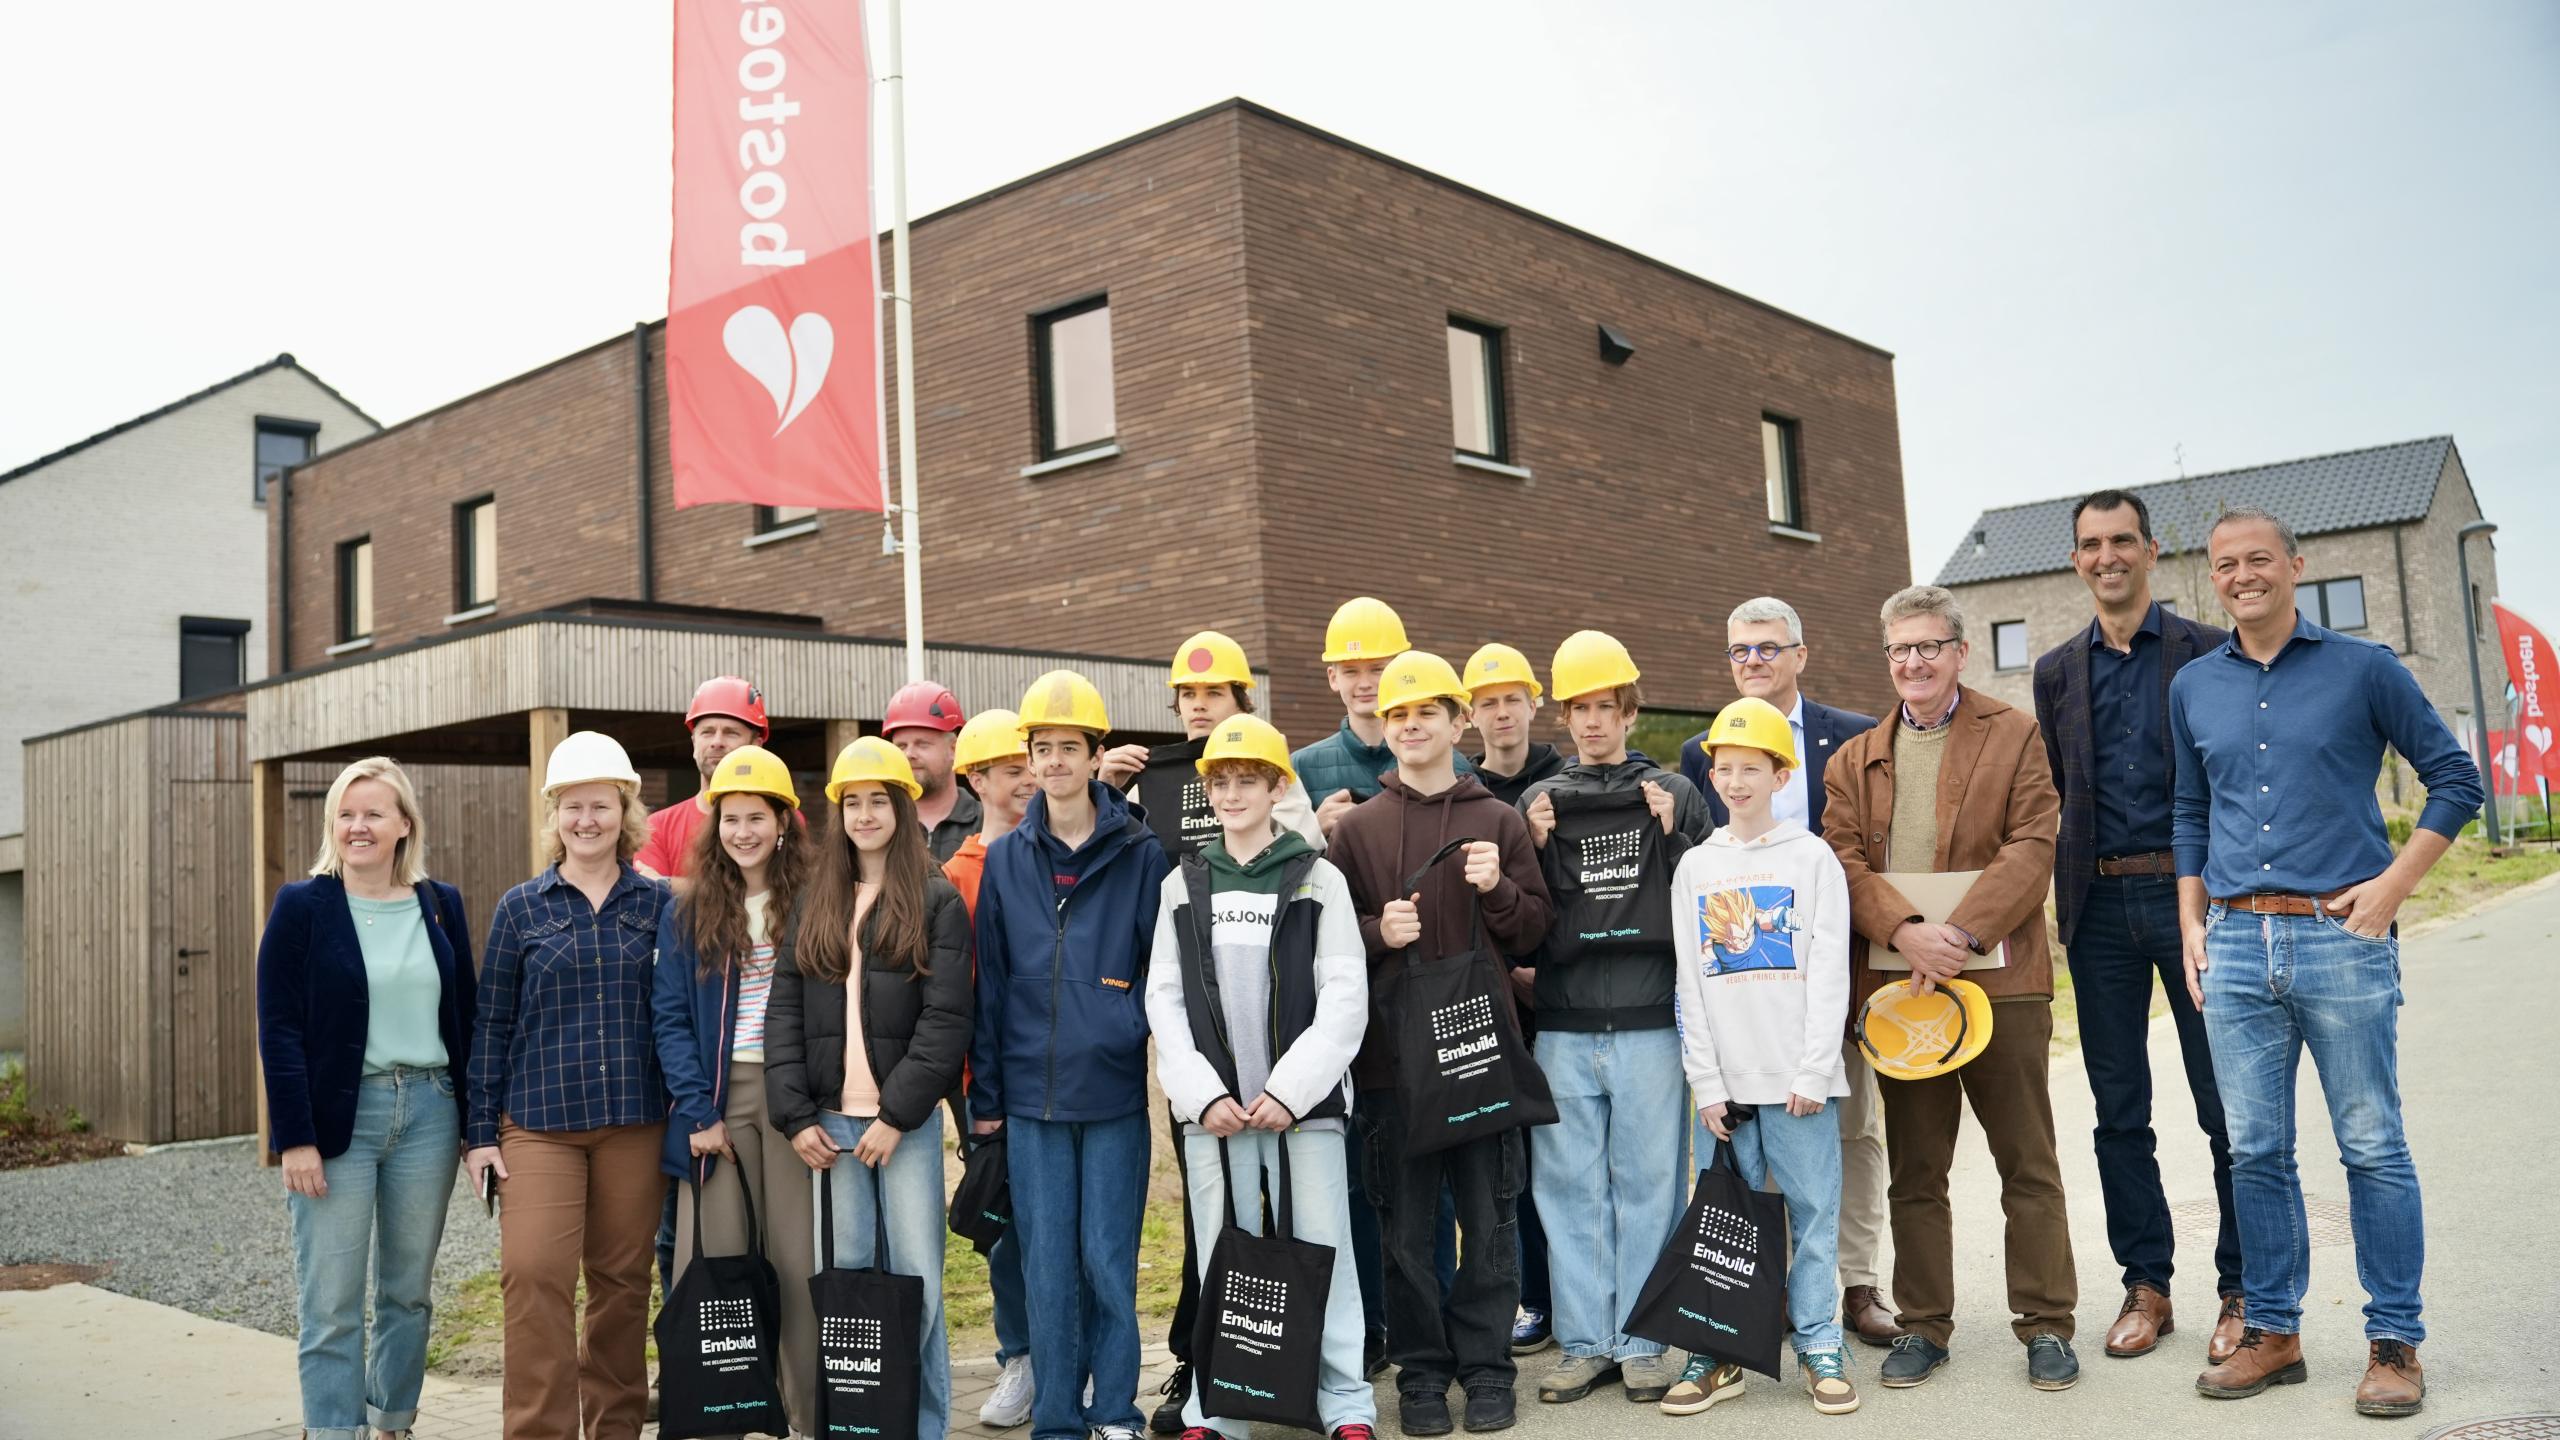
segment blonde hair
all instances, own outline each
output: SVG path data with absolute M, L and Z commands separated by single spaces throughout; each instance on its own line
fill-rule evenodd
M 650 832 L 646 808 L 639 804 L 637 790 L 619 781 L 598 781 L 612 785 L 621 800 L 621 821 L 617 847 L 618 859 L 627 864 L 648 844 Z M 545 865 L 559 865 L 565 858 L 565 848 L 557 828 L 558 792 L 545 791 L 541 833 Z
M 424 827 L 413 784 L 398 763 L 386 757 L 373 756 L 348 764 L 332 782 L 324 803 L 322 837 L 318 854 L 308 873 L 313 877 L 342 875 L 345 858 L 336 839 L 335 818 L 351 785 L 364 779 L 379 782 L 392 791 L 397 807 L 410 829 L 394 850 L 394 879 L 399 884 L 411 887 L 426 879 Z

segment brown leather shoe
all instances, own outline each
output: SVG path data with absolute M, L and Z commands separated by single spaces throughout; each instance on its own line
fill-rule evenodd
M 2231 1358 L 2202 1372 L 2195 1383 L 2199 1393 L 2211 1398 L 2245 1398 L 2257 1395 L 2271 1385 L 2303 1383 L 2307 1376 L 2298 1334 L 2277 1334 L 2246 1326 Z
M 2149 1353 L 2175 1329 L 2170 1296 L 2145 1282 L 2129 1286 L 2118 1317 L 2105 1336 L 2104 1349 L 2106 1354 L 2117 1357 L 2133 1357 Z
M 2221 1298 L 2219 1315 L 2208 1344 L 2208 1363 L 2218 1365 L 2229 1359 L 2238 1347 L 2244 1325 L 2244 1303 L 2240 1296 L 2228 1295 Z
M 2382 1417 L 2399 1417 L 2415 1414 L 2421 1409 L 2426 1386 L 2416 1348 L 2394 1338 L 2370 1341 L 2368 1366 L 2356 1391 L 2355 1406 L 2359 1414 Z
M 1843 1323 L 1862 1342 L 1873 1346 L 1889 1346 L 1904 1334 L 1891 1307 L 1886 1304 L 1879 1288 L 1874 1286 L 1855 1286 L 1844 1290 L 1842 1305 Z

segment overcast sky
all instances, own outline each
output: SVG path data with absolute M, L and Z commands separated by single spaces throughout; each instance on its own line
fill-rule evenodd
M 2560 13 L 2550 0 L 2354 4 L 1708 3 L 1061 4 L 1008 0 L 910 0 L 907 17 L 911 190 L 918 214 L 1231 95 L 1241 95 L 1894 350 L 1915 573 L 1932 576 L 1981 506 L 2286 458 L 2451 432 L 2500 535 L 2504 590 L 2547 625 L 2560 625 L 2560 295 Z M 664 313 L 667 247 L 669 7 L 635 1 L 163 4 L 12 7 L 0 25 L 1 470 L 288 350 L 374 415 L 393 422 Z

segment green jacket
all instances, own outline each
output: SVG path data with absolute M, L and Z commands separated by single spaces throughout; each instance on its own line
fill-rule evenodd
M 1295 751 L 1291 763 L 1311 805 L 1320 806 L 1335 791 L 1349 790 L 1357 800 L 1364 800 L 1380 791 L 1380 777 L 1396 769 L 1393 751 L 1387 744 L 1364 745 L 1346 718 L 1335 733 Z M 1454 756 L 1457 774 L 1472 773 L 1474 766 L 1464 754 Z

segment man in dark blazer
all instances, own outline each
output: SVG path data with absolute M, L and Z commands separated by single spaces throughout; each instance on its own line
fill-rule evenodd
M 2173 1327 L 2170 1288 L 2174 1230 L 2155 1155 L 2147 1036 L 2155 973 L 2163 981 L 2200 1127 L 2208 1138 L 2221 1220 L 2214 1258 L 2221 1309 L 2207 1355 L 2218 1364 L 2239 1340 L 2241 1272 L 2224 1117 L 2202 1018 L 2189 997 L 2182 965 L 2170 808 L 2174 776 L 2166 711 L 2170 680 L 2182 666 L 2224 642 L 2226 631 L 2186 619 L 2153 598 L 2151 584 L 2159 553 L 2145 502 L 2129 492 L 2101 489 L 2075 505 L 2073 565 L 2095 599 L 2094 621 L 2035 662 L 2034 705 L 2062 802 L 2054 881 L 2060 933 L 2077 997 L 2081 1044 L 2096 1111 L 2094 1141 L 2112 1251 L 2123 1271 L 2126 1298 L 2105 1342 L 2110 1356 L 2147 1354 Z
M 1772 803 L 1779 820 L 1794 820 L 1819 837 L 1825 805 L 1824 767 L 1843 744 L 1876 725 L 1873 717 L 1820 704 L 1800 694 L 1799 682 L 1809 656 L 1799 615 L 1786 602 L 1763 596 L 1742 603 L 1729 616 L 1727 656 L 1738 693 L 1767 701 L 1789 719 L 1802 761 Z M 1839 1102 L 1844 1175 L 1838 1249 L 1845 1327 L 1868 1344 L 1888 1345 L 1902 1333 L 1882 1289 L 1880 1245 L 1886 1228 L 1886 1169 L 1875 1073 L 1855 1044 L 1844 1044 L 1844 1061 L 1851 1092 Z M 1728 807 L 1714 789 L 1703 731 L 1680 746 L 1679 769 L 1704 796 L 1715 826 L 1729 824 Z

